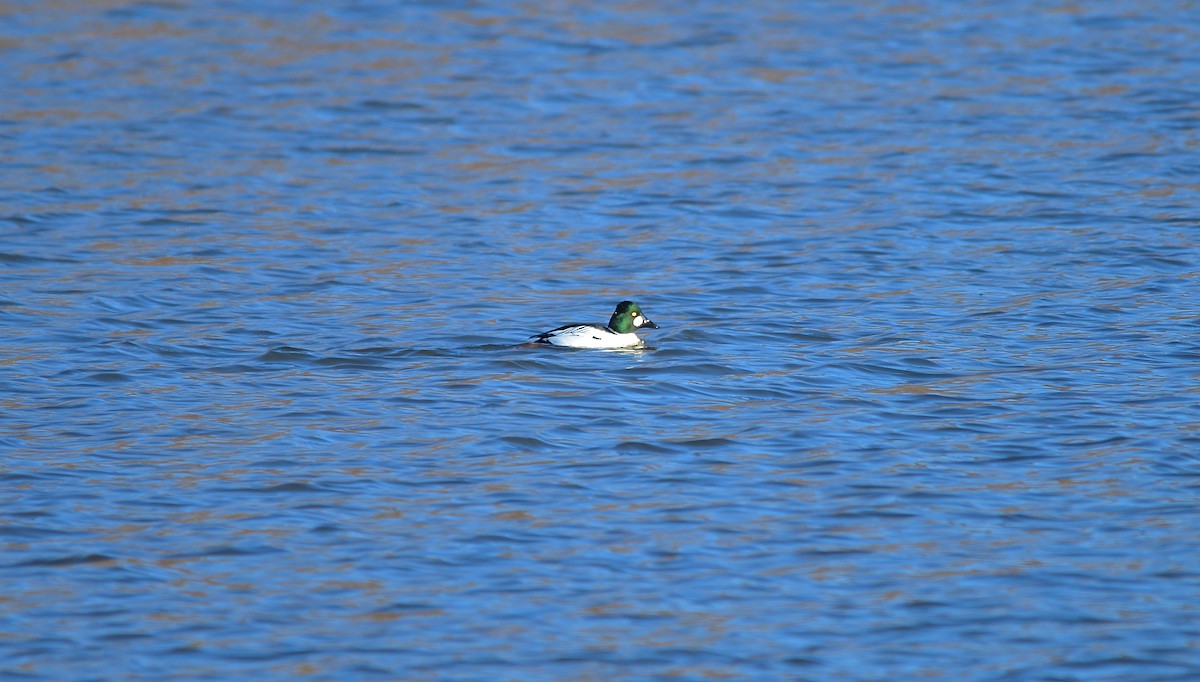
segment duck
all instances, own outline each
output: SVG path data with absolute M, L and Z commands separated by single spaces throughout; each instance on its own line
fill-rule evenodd
M 577 323 L 565 325 L 530 337 L 529 343 L 544 344 L 562 347 L 598 349 L 617 349 L 641 347 L 645 343 L 635 332 L 639 329 L 656 329 L 660 327 L 644 315 L 636 302 L 626 300 L 618 303 L 607 325 Z

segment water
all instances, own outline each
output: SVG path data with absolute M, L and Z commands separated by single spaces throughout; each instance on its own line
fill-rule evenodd
M 86 2 L 13 3 L 0 11 L 0 453 L 0 677 L 7 679 L 666 680 L 747 679 L 1192 680 L 1200 678 L 1198 312 L 1200 21 L 1191 3 L 807 3 L 565 3 L 259 4 Z M 640 352 L 563 351 L 520 346 L 526 335 L 577 320 L 603 321 L 621 299 L 634 298 L 660 326 Z

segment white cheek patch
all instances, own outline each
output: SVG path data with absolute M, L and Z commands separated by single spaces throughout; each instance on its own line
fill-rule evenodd
M 633 318 L 633 322 L 635 327 L 639 327 L 641 326 L 643 322 L 644 317 L 643 319 L 641 316 L 634 316 Z

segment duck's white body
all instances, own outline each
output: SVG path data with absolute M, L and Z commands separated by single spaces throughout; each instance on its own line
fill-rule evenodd
M 562 327 L 530 337 L 531 342 L 565 347 L 597 349 L 613 349 L 639 347 L 645 344 L 635 333 L 617 333 L 603 326 L 592 324 L 575 324 Z

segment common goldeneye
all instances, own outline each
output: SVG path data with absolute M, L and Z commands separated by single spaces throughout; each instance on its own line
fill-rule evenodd
M 606 326 L 591 324 L 570 324 L 530 337 L 529 342 L 576 348 L 613 349 L 638 347 L 644 344 L 634 331 L 641 328 L 658 329 L 658 325 L 653 322 L 644 315 L 637 304 L 631 301 L 624 301 L 619 303 Z

